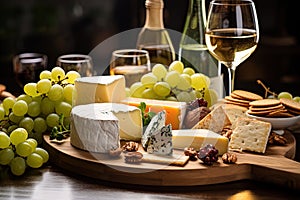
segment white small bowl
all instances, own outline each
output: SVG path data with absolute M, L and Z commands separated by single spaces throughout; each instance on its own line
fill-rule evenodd
M 300 115 L 292 117 L 277 118 L 256 116 L 254 115 L 248 114 L 248 110 L 246 113 L 246 114 L 248 117 L 264 121 L 269 122 L 272 124 L 272 128 L 275 130 L 278 130 L 285 129 L 293 125 L 299 121 L 300 119 Z

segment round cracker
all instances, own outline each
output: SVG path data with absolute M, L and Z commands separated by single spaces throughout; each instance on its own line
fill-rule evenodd
M 230 96 L 226 96 L 225 99 L 226 100 L 239 103 L 248 104 L 250 103 L 250 101 L 238 99 L 233 98 Z
M 295 101 L 291 99 L 281 98 L 280 101 L 283 105 L 293 109 L 293 110 L 300 111 L 300 103 Z
M 261 99 L 263 100 L 258 100 L 250 102 L 249 105 L 255 107 L 267 107 L 280 105 L 282 103 L 277 99 Z
M 259 95 L 248 91 L 240 90 L 234 90 L 232 93 L 232 94 L 240 97 L 244 99 L 252 101 L 256 100 L 260 100 L 264 98 L 263 97 Z
M 250 106 L 249 109 L 253 111 L 262 111 L 273 110 L 282 109 L 286 108 L 282 105 L 284 104 L 279 104 L 279 105 L 264 107 L 256 107 Z

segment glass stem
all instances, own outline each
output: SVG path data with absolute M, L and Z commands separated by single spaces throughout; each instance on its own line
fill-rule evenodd
M 235 73 L 235 69 L 231 68 L 228 68 L 229 80 L 230 81 L 229 86 L 229 96 L 234 89 L 234 85 Z

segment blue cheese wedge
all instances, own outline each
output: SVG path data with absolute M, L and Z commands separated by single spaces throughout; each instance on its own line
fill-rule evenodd
M 150 136 L 147 147 L 147 152 L 150 153 L 162 155 L 170 155 L 173 153 L 172 140 L 172 127 L 170 123 L 169 125 L 163 126 L 160 130 L 156 131 L 153 135 Z

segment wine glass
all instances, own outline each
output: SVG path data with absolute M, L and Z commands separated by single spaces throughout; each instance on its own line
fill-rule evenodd
M 229 69 L 229 95 L 234 89 L 235 71 L 238 65 L 248 58 L 253 53 L 257 46 L 259 38 L 259 29 L 257 16 L 255 6 L 252 0 L 214 0 L 210 2 L 208 13 L 208 17 L 206 26 L 205 39 L 208 49 L 212 55 Z
M 116 50 L 112 52 L 111 62 L 110 65 L 110 75 L 124 75 L 126 83 L 126 87 L 130 87 L 133 83 L 138 82 L 139 82 L 141 77 L 145 74 L 151 71 L 151 67 L 149 55 L 148 51 L 144 50 L 132 49 L 119 49 L 121 50 Z
M 41 72 L 47 68 L 48 58 L 48 56 L 44 54 L 38 53 L 24 53 L 16 55 L 13 58 L 13 70 L 15 77 L 16 81 L 21 88 L 27 83 L 32 82 L 36 82 L 39 80 L 39 76 Z
M 64 69 L 65 72 L 67 72 L 71 70 L 77 71 L 81 76 L 82 77 L 91 76 L 95 75 L 95 72 L 93 72 L 93 64 L 92 59 L 89 55 L 79 54 L 65 54 L 67 55 L 62 55 L 57 58 L 57 63 L 56 61 L 57 66 L 58 66 Z

